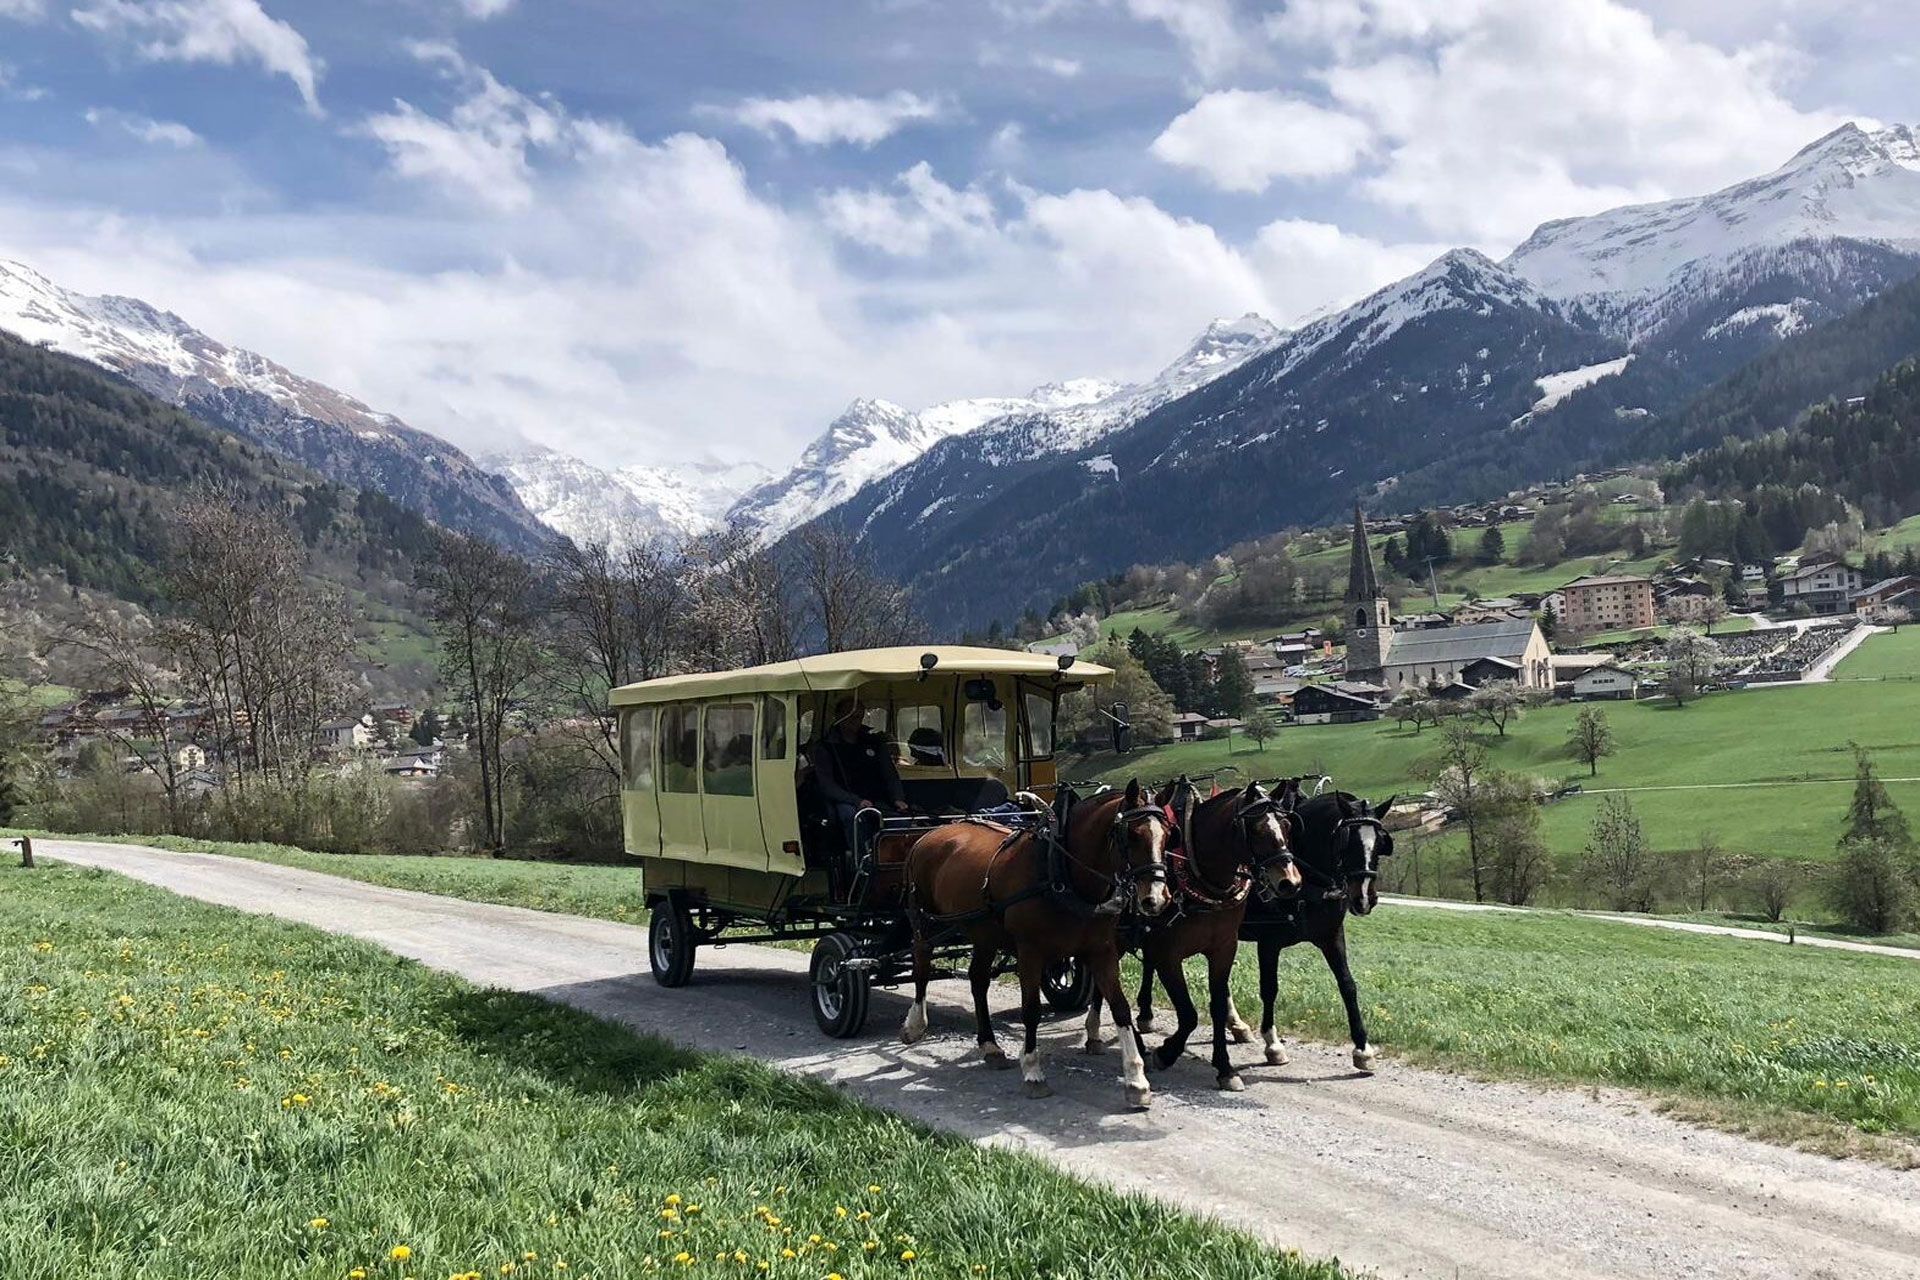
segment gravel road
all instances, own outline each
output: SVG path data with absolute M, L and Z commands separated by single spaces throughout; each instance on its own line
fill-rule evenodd
M 1481 1081 L 1384 1062 L 1378 1076 L 1358 1077 L 1334 1048 L 1295 1044 L 1290 1066 L 1249 1065 L 1247 1093 L 1217 1094 L 1208 1065 L 1196 1056 L 1155 1078 L 1157 1099 L 1147 1114 L 1123 1109 L 1116 1054 L 1091 1059 L 1076 1052 L 1077 1025 L 1053 1023 L 1042 1042 L 1056 1096 L 1039 1102 L 1021 1096 L 1017 1073 L 991 1073 L 976 1063 L 961 984 L 935 990 L 933 1034 L 909 1050 L 893 1039 L 906 1001 L 878 991 L 866 1038 L 836 1043 L 819 1035 L 808 1011 L 803 954 L 748 946 L 702 951 L 693 986 L 668 992 L 647 976 L 643 932 L 631 926 L 396 890 L 268 864 L 122 845 L 45 840 L 35 847 L 49 858 L 110 869 L 191 897 L 355 936 L 478 983 L 529 992 L 701 1049 L 746 1054 L 827 1080 L 861 1098 L 970 1138 L 1031 1151 L 1090 1179 L 1157 1196 L 1289 1246 L 1393 1277 L 1920 1277 L 1920 1174 L 1819 1157 L 1671 1122 L 1625 1091 L 1548 1089 Z M 1259 1062 L 1257 1046 L 1238 1046 L 1248 1063 Z

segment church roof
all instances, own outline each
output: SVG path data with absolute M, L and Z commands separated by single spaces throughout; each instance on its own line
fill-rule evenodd
M 1515 660 L 1523 656 L 1537 626 L 1532 617 L 1494 621 L 1475 625 L 1447 627 L 1396 633 L 1386 659 L 1388 666 L 1417 665 L 1456 665 L 1487 656 Z
M 1357 603 L 1375 600 L 1382 596 L 1375 569 L 1363 511 L 1356 505 L 1351 543 L 1349 581 L 1346 597 L 1347 603 Z

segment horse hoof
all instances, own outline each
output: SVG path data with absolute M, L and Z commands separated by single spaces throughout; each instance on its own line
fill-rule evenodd
M 1146 1055 L 1146 1064 L 1151 1070 L 1162 1071 L 1169 1069 L 1177 1062 L 1180 1055 L 1176 1052 L 1170 1051 L 1168 1047 L 1164 1045 Z
M 1097 1039 L 1090 1039 L 1083 1046 L 1083 1053 L 1089 1055 L 1103 1055 L 1106 1051 L 1108 1042 Z
M 1129 1107 L 1139 1110 L 1144 1110 L 1150 1107 L 1152 1099 L 1152 1089 L 1146 1086 L 1134 1087 L 1129 1086 L 1126 1090 L 1126 1096 Z
M 1290 1057 L 1284 1048 L 1276 1046 L 1267 1049 L 1265 1053 L 1265 1060 L 1268 1065 L 1277 1066 L 1287 1065 L 1290 1061 Z
M 983 1062 L 989 1069 L 998 1070 L 1011 1069 L 1014 1065 L 1013 1059 L 1003 1052 L 983 1054 Z
M 1255 1037 L 1251 1027 L 1244 1025 L 1230 1027 L 1229 1032 L 1233 1041 L 1239 1044 L 1245 1044 L 1252 1043 Z
M 1042 1099 L 1052 1096 L 1053 1091 L 1048 1083 L 1043 1080 L 1029 1080 L 1024 1083 L 1024 1091 L 1027 1097 L 1035 1099 Z
M 1135 1028 L 1142 1033 L 1151 1032 L 1153 1025 L 1153 1018 L 1150 1012 L 1142 1011 L 1135 1021 Z
M 1355 1048 L 1352 1057 L 1352 1061 L 1355 1068 L 1360 1071 L 1369 1073 L 1373 1072 L 1377 1056 L 1376 1051 L 1371 1048 Z
M 1241 1076 L 1237 1074 L 1220 1075 L 1217 1079 L 1217 1087 L 1220 1091 L 1233 1092 L 1243 1092 L 1247 1086 Z

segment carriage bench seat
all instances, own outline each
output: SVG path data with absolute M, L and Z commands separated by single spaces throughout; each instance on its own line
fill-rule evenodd
M 915 810 L 937 813 L 970 813 L 991 809 L 1009 802 L 1010 794 L 1005 784 L 995 777 L 977 777 L 910 779 L 902 781 L 907 803 Z

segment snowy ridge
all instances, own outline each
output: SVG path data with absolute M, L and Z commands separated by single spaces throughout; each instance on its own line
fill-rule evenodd
M 530 511 L 544 524 L 580 544 L 599 543 L 618 553 L 656 536 L 676 542 L 721 528 L 731 507 L 744 492 L 770 477 L 759 464 L 702 463 L 684 468 L 638 466 L 608 471 L 551 449 L 539 448 L 514 454 L 489 456 L 482 462 L 508 481 Z
M 1920 254 L 1920 135 L 1910 126 L 1891 126 L 1871 134 L 1850 123 L 1807 146 L 1777 170 L 1708 195 L 1617 209 L 1588 217 L 1545 223 L 1502 264 L 1557 300 L 1578 303 L 1620 337 L 1638 338 L 1675 313 L 1674 293 L 1701 295 L 1731 277 L 1749 255 L 1807 242 L 1856 239 Z

